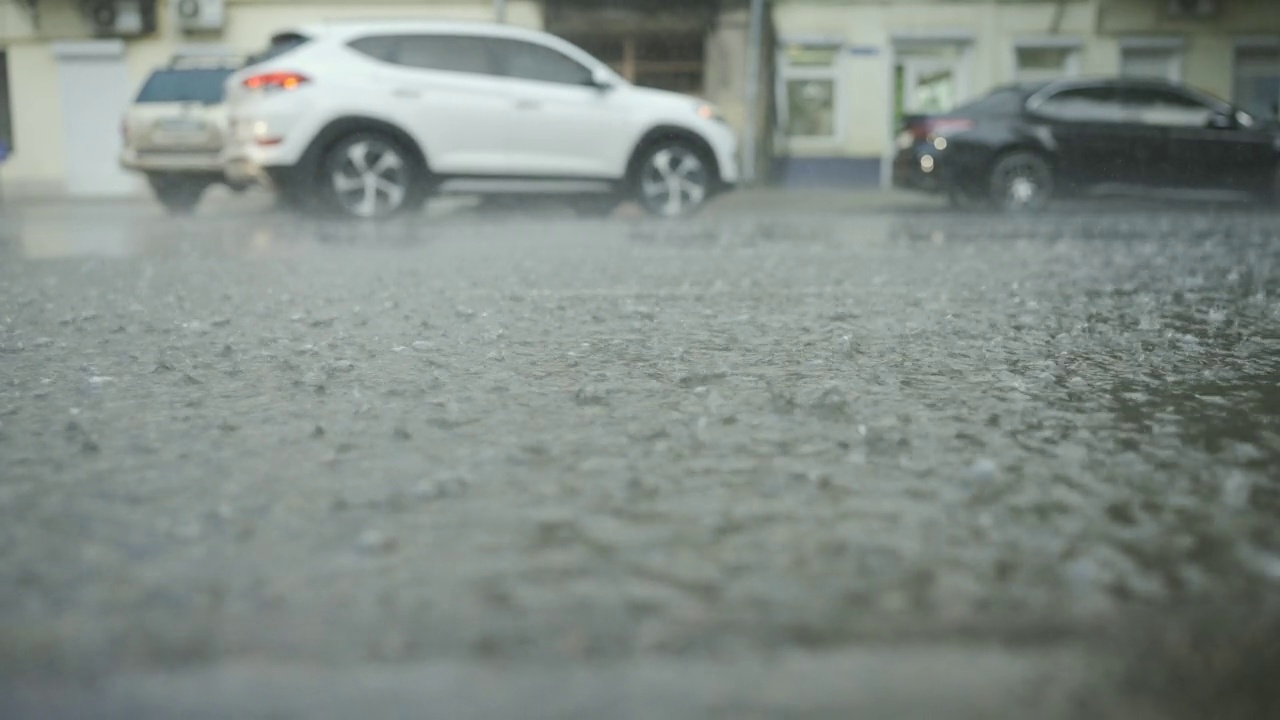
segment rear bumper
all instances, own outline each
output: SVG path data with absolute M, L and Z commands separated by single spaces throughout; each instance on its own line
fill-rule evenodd
M 122 168 L 139 172 L 188 173 L 222 175 L 222 166 L 220 154 L 216 152 L 147 152 L 130 149 L 125 149 L 118 159 Z

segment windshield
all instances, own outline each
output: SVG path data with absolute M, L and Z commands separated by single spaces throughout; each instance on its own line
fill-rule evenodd
M 190 70 L 164 70 L 153 73 L 139 93 L 136 102 L 141 103 L 198 102 L 206 104 L 216 104 L 222 102 L 224 97 L 224 82 L 231 73 L 231 69 L 194 69 Z

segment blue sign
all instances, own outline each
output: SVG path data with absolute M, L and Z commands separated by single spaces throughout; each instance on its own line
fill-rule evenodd
M 7 158 L 9 154 L 9 146 L 7 142 L 3 140 L 0 140 L 0 163 L 3 163 Z

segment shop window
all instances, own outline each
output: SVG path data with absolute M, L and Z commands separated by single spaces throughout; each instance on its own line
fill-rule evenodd
M 1280 120 L 1280 38 L 1276 38 L 1276 44 L 1268 46 L 1239 46 L 1235 52 L 1233 100 L 1238 106 L 1255 117 Z
M 1181 80 L 1183 61 L 1182 49 L 1168 48 L 1127 47 L 1121 50 L 1121 75 L 1128 77 L 1163 79 L 1176 82 Z
M 1015 47 L 1015 77 L 1020 82 L 1030 82 L 1047 81 L 1076 76 L 1079 72 L 1079 48 L 1074 46 L 1044 45 L 1027 44 Z
M 780 57 L 781 67 L 779 88 L 782 95 L 780 105 L 785 114 L 781 126 L 787 138 L 795 139 L 836 140 L 840 133 L 840 103 L 837 70 L 840 46 L 831 44 L 789 44 L 784 47 Z

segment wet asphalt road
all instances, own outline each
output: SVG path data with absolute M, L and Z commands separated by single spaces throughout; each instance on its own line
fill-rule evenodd
M 280 215 L 254 205 L 170 220 L 148 205 L 6 208 L 0 222 L 0 679 L 0 693 L 22 717 L 69 717 L 89 705 L 102 717 L 228 716 L 261 717 L 350 717 L 350 708 L 428 701 L 451 717 L 866 717 L 1024 717 L 1031 701 L 1048 717 L 1140 717 L 1154 697 L 1185 713 L 1208 707 L 1250 718 L 1280 706 L 1248 689 L 1258 662 L 1280 662 L 1266 636 L 1280 564 L 1280 214 L 1223 208 L 1081 206 L 1032 220 L 952 213 L 929 207 L 861 209 L 743 202 L 684 225 L 463 214 L 369 228 Z M 103 676 L 117 679 L 72 695 L 55 682 Z M 193 674 L 158 680 L 152 672 L 176 667 Z

